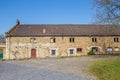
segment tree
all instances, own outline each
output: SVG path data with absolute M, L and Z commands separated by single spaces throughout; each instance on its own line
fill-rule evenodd
M 0 43 L 4 43 L 5 41 L 5 36 L 1 34 L 0 35 Z
M 120 27 L 118 26 L 120 23 L 120 0 L 94 0 L 94 4 L 96 11 L 95 17 L 94 20 L 96 24 L 101 24 L 104 26 L 102 27 L 101 28 L 102 32 L 103 31 L 102 33 L 107 34 L 109 32 L 112 34 L 116 28 L 116 27 Z M 109 47 L 112 47 L 113 41 L 112 42 L 113 38 L 114 37 L 106 37 L 108 38 L 104 37 L 99 37 L 99 43 L 98 43 L 101 47 L 103 51 L 103 53 L 106 53 L 106 49 Z M 106 25 L 103 25 L 104 24 Z
M 94 0 L 94 3 L 96 10 L 95 22 L 100 24 L 100 23 L 104 24 L 102 23 L 107 24 L 111 24 L 115 25 L 118 24 L 116 25 L 120 24 L 120 0 Z

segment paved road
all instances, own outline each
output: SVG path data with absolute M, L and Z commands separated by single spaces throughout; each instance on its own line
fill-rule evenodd
M 79 77 L 75 76 L 66 74 L 61 72 L 54 71 L 43 68 L 31 67 L 24 66 L 22 65 L 23 66 L 20 65 L 12 64 L 4 62 L 0 62 L 0 80 L 91 80 L 87 78 Z

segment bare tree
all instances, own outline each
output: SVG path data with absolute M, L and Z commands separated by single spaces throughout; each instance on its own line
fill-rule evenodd
M 5 41 L 5 36 L 2 34 L 0 34 L 0 43 L 4 43 Z
M 100 24 L 100 23 L 104 24 L 102 23 L 107 24 L 114 24 L 114 25 L 118 24 L 116 25 L 120 24 L 120 0 L 94 0 L 94 3 L 96 10 L 95 22 Z
M 104 25 L 102 28 L 101 26 L 102 34 L 104 34 L 106 35 L 110 33 L 113 34 L 115 29 L 117 29 L 115 28 L 120 26 L 118 26 L 120 23 L 120 0 L 94 0 L 94 6 L 96 10 L 96 12 L 95 16 L 94 21 L 96 24 L 106 24 L 108 25 Z M 113 42 L 113 37 L 107 37 L 109 38 L 104 37 L 100 37 L 99 39 L 99 43 L 98 43 L 101 47 L 103 51 L 103 53 L 106 53 L 106 50 L 107 48 L 112 46 Z M 109 27 L 106 27 L 107 26 Z

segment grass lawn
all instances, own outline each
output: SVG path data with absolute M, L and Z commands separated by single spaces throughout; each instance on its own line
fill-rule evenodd
M 99 60 L 94 63 L 90 66 L 90 70 L 94 76 L 95 75 L 99 80 L 120 80 L 120 58 L 109 58 L 107 59 Z

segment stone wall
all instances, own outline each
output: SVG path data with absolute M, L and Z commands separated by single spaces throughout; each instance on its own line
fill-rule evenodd
M 38 58 L 53 57 L 70 56 L 70 49 L 73 49 L 74 50 L 74 54 L 72 56 L 74 56 L 87 55 L 87 51 L 88 52 L 90 51 L 92 47 L 98 47 L 99 49 L 99 51 L 95 54 L 100 54 L 104 52 L 104 50 L 103 49 L 108 47 L 112 47 L 114 49 L 115 47 L 119 47 L 120 49 L 120 42 L 114 42 L 114 35 L 113 37 L 108 36 L 110 37 L 94 37 L 97 38 L 97 42 L 92 42 L 92 38 L 95 38 L 93 37 L 88 36 L 84 37 L 86 36 L 81 37 L 75 36 L 59 37 L 50 36 L 48 37 L 7 37 L 6 40 L 6 47 L 7 45 L 6 49 L 7 49 L 6 51 L 7 59 L 18 59 L 27 58 L 31 58 L 31 49 L 36 49 L 36 57 Z M 51 50 L 56 50 L 56 55 L 51 55 Z M 70 43 L 69 39 L 71 38 L 74 38 L 74 42 Z M 55 38 L 55 43 L 53 43 L 51 42 L 51 38 Z M 77 48 L 81 48 L 82 50 L 81 52 L 77 52 Z M 115 37 L 119 37 L 120 36 L 115 36 Z

